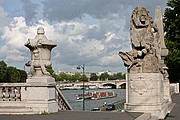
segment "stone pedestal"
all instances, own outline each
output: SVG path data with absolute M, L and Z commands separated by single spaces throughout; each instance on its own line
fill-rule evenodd
M 49 76 L 45 76 L 43 77 L 31 77 L 26 81 L 28 86 L 26 91 L 27 95 L 26 97 L 27 101 L 26 103 L 26 107 L 29 107 L 33 109 L 33 111 L 38 111 L 40 113 L 50 113 L 57 112 L 58 110 L 58 105 L 56 101 L 55 81 L 53 77 Z
M 130 73 L 128 74 L 127 83 L 127 93 L 125 106 L 125 110 L 131 112 L 136 112 L 151 113 L 152 116 L 158 116 L 159 119 L 164 119 L 166 115 L 168 112 L 168 108 L 167 103 L 168 101 L 164 99 L 163 81 L 163 77 L 162 74 L 158 73 L 138 73 L 132 74 L 134 73 Z

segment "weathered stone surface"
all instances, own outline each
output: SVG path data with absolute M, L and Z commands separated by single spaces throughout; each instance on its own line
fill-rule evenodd
M 158 73 L 159 71 L 159 62 L 156 50 L 157 52 L 158 47 L 157 47 L 159 43 L 157 43 L 158 35 L 158 30 L 156 25 L 153 21 L 151 17 L 149 16 L 149 12 L 143 7 L 136 7 L 133 12 L 131 17 L 130 24 L 130 33 L 132 46 L 132 50 L 128 52 L 124 53 L 125 52 L 119 52 L 120 57 L 123 59 L 125 66 L 129 67 L 128 68 L 128 72 L 133 73 Z
M 40 27 L 37 30 L 37 34 L 34 39 L 28 39 L 27 43 L 24 45 L 29 48 L 31 52 L 31 61 L 30 61 L 25 65 L 30 66 L 30 72 L 32 76 L 37 76 L 50 75 L 48 71 L 47 73 L 46 67 L 51 66 L 51 62 L 50 60 L 51 56 L 51 52 L 52 48 L 54 48 L 56 46 L 52 41 L 47 39 L 48 38 L 44 35 L 45 33 L 44 28 Z
M 128 70 L 126 88 L 126 97 L 125 110 L 131 112 L 140 112 L 151 113 L 152 116 L 156 116 L 160 119 L 164 119 L 168 112 L 168 106 L 172 104 L 171 100 L 169 88 L 169 76 L 167 72 L 167 68 L 164 62 L 164 57 L 168 54 L 168 50 L 166 48 L 164 43 L 162 18 L 162 14 L 159 7 L 157 7 L 156 14 L 156 21 L 154 22 L 150 16 L 148 11 L 143 7 L 137 7 L 133 10 L 130 22 L 130 31 L 132 47 L 132 50 L 128 52 L 118 52 Z
M 170 91 L 170 87 L 169 78 L 168 71 L 167 73 L 168 67 L 165 65 L 164 60 L 165 58 L 168 54 L 168 50 L 165 45 L 164 39 L 164 35 L 163 24 L 162 11 L 160 7 L 161 6 L 157 6 L 155 12 L 155 22 L 157 25 L 159 35 L 160 49 L 158 53 L 160 63 L 161 71 L 161 72 L 163 75 L 164 81 L 163 79 L 164 85 L 164 99 L 167 99 L 170 103 L 172 100 L 171 101 Z
M 37 34 L 34 39 L 28 39 L 27 43 L 24 45 L 29 48 L 31 52 L 31 61 L 26 64 L 28 66 L 30 66 L 30 72 L 31 74 L 26 81 L 26 82 L 28 86 L 26 89 L 26 97 L 27 101 L 25 103 L 26 107 L 30 107 L 33 111 L 37 111 L 40 113 L 47 112 L 45 113 L 50 113 L 57 112 L 58 110 L 58 104 L 56 100 L 56 92 L 55 87 L 56 83 L 55 80 L 46 69 L 49 66 L 51 66 L 51 60 L 50 62 L 51 56 L 51 50 L 56 46 L 52 41 L 47 39 L 48 38 L 44 35 L 45 33 L 44 28 L 40 27 L 37 30 Z

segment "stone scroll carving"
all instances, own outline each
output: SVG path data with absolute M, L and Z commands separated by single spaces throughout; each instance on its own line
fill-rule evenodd
M 27 43 L 24 45 L 29 48 L 31 52 L 31 62 L 30 60 L 27 64 L 26 62 L 26 66 L 30 66 L 30 72 L 32 76 L 38 76 L 47 75 L 51 75 L 49 74 L 51 73 L 47 72 L 46 67 L 51 66 L 51 62 L 50 60 L 51 56 L 51 52 L 52 48 L 54 48 L 56 46 L 52 41 L 47 39 L 48 38 L 44 35 L 45 33 L 44 28 L 40 27 L 37 30 L 37 34 L 34 39 L 28 39 Z
M 133 10 L 130 22 L 130 35 L 132 46 L 132 50 L 128 52 L 119 52 L 119 56 L 121 57 L 123 61 L 125 66 L 128 68 L 128 72 L 131 73 L 156 73 L 160 72 L 160 66 L 159 61 L 160 57 L 159 53 L 160 49 L 160 45 L 158 29 L 156 25 L 150 16 L 149 13 L 144 7 L 138 6 Z

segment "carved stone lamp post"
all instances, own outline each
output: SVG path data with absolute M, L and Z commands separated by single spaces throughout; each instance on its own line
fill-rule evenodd
M 27 64 L 26 65 L 30 66 L 30 72 L 32 76 L 49 76 L 50 74 L 51 73 L 47 72 L 46 67 L 51 66 L 51 60 L 50 62 L 51 56 L 51 52 L 52 48 L 54 48 L 56 46 L 52 41 L 47 39 L 48 38 L 44 35 L 45 33 L 44 28 L 40 27 L 37 30 L 37 34 L 34 39 L 28 39 L 27 43 L 24 45 L 29 48 L 31 52 L 31 61 Z
M 28 86 L 26 90 L 26 95 L 27 99 L 26 106 L 31 108 L 34 110 L 32 111 L 37 111 L 40 113 L 45 112 L 50 113 L 57 112 L 58 110 L 58 105 L 56 101 L 56 91 L 55 87 L 56 83 L 55 80 L 46 69 L 49 66 L 51 66 L 51 60 L 50 62 L 51 56 L 51 50 L 56 46 L 50 39 L 49 41 L 45 35 L 44 36 L 45 32 L 44 29 L 41 27 L 40 26 L 37 30 L 37 34 L 34 39 L 28 39 L 27 43 L 24 45 L 29 48 L 31 53 L 31 61 L 30 61 L 24 65 L 29 66 L 30 66 L 30 74 L 27 79 L 26 82 Z

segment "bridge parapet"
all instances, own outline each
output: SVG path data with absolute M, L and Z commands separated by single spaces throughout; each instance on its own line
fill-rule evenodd
M 0 84 L 0 101 L 20 101 L 23 99 L 20 97 L 24 96 L 20 93 L 24 93 L 22 91 L 24 87 L 25 90 L 25 84 L 21 83 L 23 84 L 19 83 L 3 83 L 5 84 Z
M 4 109 L 7 108 L 8 113 L 1 113 L 1 111 L 0 110 L 0 114 L 21 114 L 19 110 L 23 108 L 24 109 L 30 110 L 31 114 L 37 114 L 45 112 L 49 113 L 54 112 L 58 112 L 51 109 L 57 108 L 55 109 L 58 110 L 72 110 L 72 109 L 70 105 L 67 101 L 63 95 L 56 86 L 57 85 L 38 84 L 34 85 L 26 83 L 1 83 L 0 86 L 0 109 Z M 49 108 L 48 104 L 45 104 L 50 101 L 53 102 L 53 108 Z M 46 94 L 48 93 L 45 92 L 51 92 L 50 96 Z M 40 100 L 41 104 L 37 104 Z M 9 110 L 13 108 L 13 112 Z M 37 92 L 39 95 L 38 97 L 36 94 Z M 28 114 L 23 112 L 22 112 L 22 114 Z M 54 95 L 52 94 L 55 93 Z

